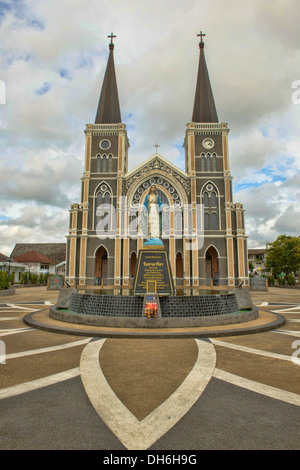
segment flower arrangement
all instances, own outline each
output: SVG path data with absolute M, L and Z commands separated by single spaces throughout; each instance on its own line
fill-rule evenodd
M 149 318 L 156 318 L 157 316 L 158 311 L 158 307 L 156 302 L 146 302 L 145 306 L 145 310 L 144 315 Z

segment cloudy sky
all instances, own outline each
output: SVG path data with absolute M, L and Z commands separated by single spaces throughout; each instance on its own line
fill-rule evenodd
M 113 31 L 117 36 L 115 43 L 115 61 L 122 118 L 127 127 L 130 144 L 130 170 L 154 153 L 153 144 L 160 143 L 159 153 L 183 169 L 183 142 L 186 125 L 191 119 L 199 55 L 197 32 L 205 31 L 205 53 L 220 122 L 227 121 L 230 129 L 230 162 L 234 191 L 234 202 L 244 203 L 249 247 L 261 247 L 281 234 L 299 235 L 300 227 L 300 59 L 300 0 L 194 0 L 62 0 L 12 0 L 0 3 L 0 252 L 9 255 L 17 242 L 66 242 L 70 203 L 80 202 L 80 180 L 83 170 L 85 124 L 94 121 L 108 54 L 108 35 Z

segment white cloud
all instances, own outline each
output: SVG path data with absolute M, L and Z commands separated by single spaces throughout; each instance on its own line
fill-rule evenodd
M 257 188 L 241 190 L 235 195 L 237 201 L 243 201 L 246 212 L 246 230 L 249 237 L 249 247 L 264 246 L 266 242 L 271 242 L 275 240 L 279 234 L 285 234 L 295 236 L 299 236 L 300 223 L 300 211 L 299 207 L 300 193 L 300 173 L 292 176 L 283 182 L 277 182 L 277 184 L 266 183 Z
M 214 0 L 191 0 L 188 4 L 179 0 L 152 1 L 118 0 L 71 0 L 44 2 L 26 0 L 7 4 L 7 10 L 2 9 L 0 36 L 2 54 L 0 58 L 2 67 L 0 79 L 6 81 L 7 105 L 0 105 L 1 186 L 0 193 L 0 252 L 21 241 L 32 241 L 37 233 L 46 241 L 53 236 L 63 241 L 67 229 L 53 216 L 50 224 L 44 212 L 53 208 L 61 217 L 68 212 L 70 202 L 78 202 L 83 166 L 85 124 L 94 120 L 108 53 L 108 35 L 112 30 L 116 35 L 115 60 L 122 116 L 127 125 L 130 142 L 129 163 L 130 169 L 153 154 L 156 140 L 160 145 L 159 152 L 174 163 L 182 165 L 182 150 L 178 147 L 183 141 L 186 123 L 191 120 L 199 55 L 197 34 L 201 28 L 205 33 L 205 52 L 219 117 L 230 124 L 230 165 L 236 189 L 235 201 L 245 203 L 249 232 L 249 245 L 258 245 L 268 236 L 277 237 L 284 226 L 294 232 L 296 223 L 288 224 L 298 214 L 299 192 L 287 189 L 300 167 L 299 124 L 300 105 L 292 105 L 292 81 L 300 79 L 298 67 L 300 57 L 298 20 L 300 7 L 298 0 L 253 0 L 249 2 Z M 37 213 L 41 218 L 36 215 L 25 224 L 25 214 Z M 5 226 L 1 216 L 10 217 Z M 36 93 L 44 87 L 45 94 Z M 280 194 L 280 203 L 275 202 Z

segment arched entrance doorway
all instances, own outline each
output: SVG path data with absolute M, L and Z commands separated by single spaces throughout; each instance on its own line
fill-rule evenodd
M 176 284 L 178 285 L 182 285 L 183 283 L 183 258 L 181 252 L 178 252 L 176 255 Z
M 215 284 L 216 286 L 219 282 L 219 273 L 218 258 L 218 254 L 216 250 L 213 246 L 211 246 L 207 249 L 206 254 L 205 260 L 206 266 L 206 277 L 209 285 L 211 283 L 211 279 L 213 279 L 214 286 Z
M 135 252 L 132 252 L 130 259 L 130 277 L 133 278 L 135 274 L 137 260 L 137 256 Z
M 95 271 L 96 285 L 104 285 L 107 283 L 108 269 L 108 255 L 106 249 L 102 246 L 100 246 L 97 251 L 96 253 L 95 260 Z

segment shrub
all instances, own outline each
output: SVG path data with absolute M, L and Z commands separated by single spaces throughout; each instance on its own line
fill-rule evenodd
M 12 285 L 16 284 L 15 283 L 15 273 L 13 272 L 11 272 L 9 278 L 11 286 Z
M 20 280 L 21 284 L 27 284 L 28 282 L 28 273 L 26 272 L 22 272 L 20 276 Z
M 285 285 L 285 279 L 283 278 L 278 278 L 278 284 L 281 285 Z
M 10 286 L 9 277 L 8 273 L 4 271 L 0 271 L 0 290 L 7 289 L 9 289 Z
M 295 277 L 291 274 L 288 276 L 287 283 L 289 286 L 293 286 L 296 285 L 296 281 Z
M 273 275 L 269 275 L 267 276 L 268 284 L 269 285 L 274 285 L 275 283 L 275 279 Z
M 36 273 L 30 273 L 29 278 L 31 283 L 33 284 L 37 284 L 38 276 Z

